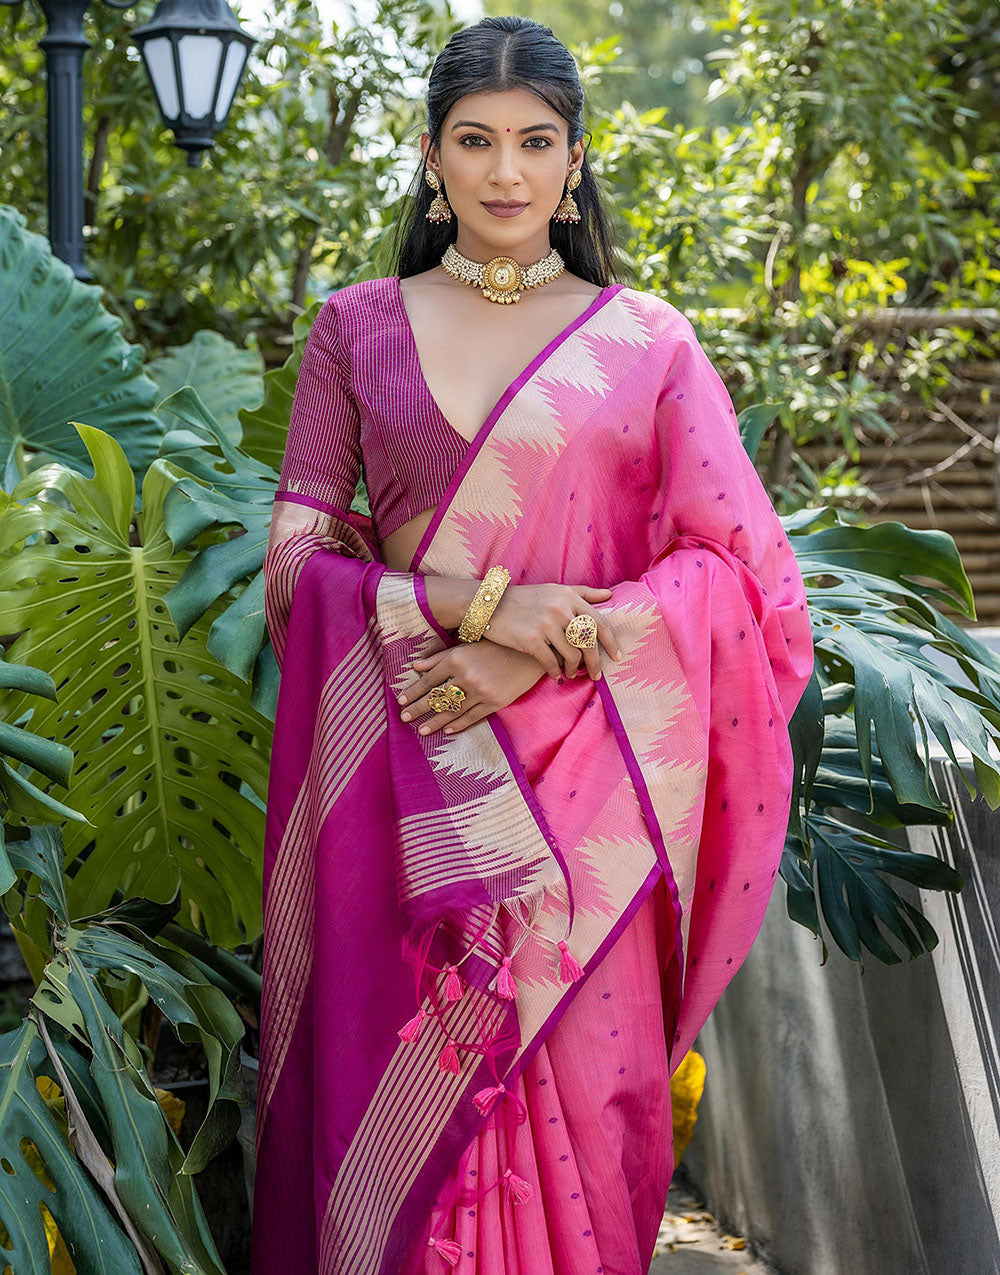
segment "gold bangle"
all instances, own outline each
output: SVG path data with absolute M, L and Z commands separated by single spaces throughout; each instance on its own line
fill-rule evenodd
M 467 642 L 478 641 L 489 626 L 488 622 L 510 579 L 510 572 L 501 565 L 494 565 L 487 571 L 458 628 L 458 636 L 461 641 Z

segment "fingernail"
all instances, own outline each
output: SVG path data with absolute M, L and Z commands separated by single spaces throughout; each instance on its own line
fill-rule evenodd
M 431 727 L 428 726 L 423 726 L 419 728 L 419 733 L 424 734 L 428 733 Z
M 600 679 L 602 675 L 600 671 L 598 671 L 595 676 L 595 680 L 599 680 Z
M 412 718 L 410 713 L 404 713 L 400 716 L 402 721 L 408 721 Z
M 398 704 L 402 705 L 406 703 L 406 697 L 404 694 L 400 694 L 397 698 Z
M 623 658 L 623 654 L 621 650 L 619 649 L 616 653 L 616 659 L 621 660 L 619 659 Z

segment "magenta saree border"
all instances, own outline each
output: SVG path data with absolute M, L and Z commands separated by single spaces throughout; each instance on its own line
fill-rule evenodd
M 484 422 L 475 438 L 469 445 L 437 505 L 434 513 L 420 540 L 408 567 L 408 572 L 416 571 L 438 527 L 445 516 L 455 494 L 473 461 L 488 438 L 494 426 L 510 402 L 544 362 L 584 323 L 627 285 L 613 282 L 597 294 L 583 312 L 545 346 L 507 388 Z
M 674 910 L 676 927 L 675 944 L 681 970 L 684 969 L 685 954 L 682 932 L 683 911 L 680 902 L 678 888 L 644 777 L 606 679 L 603 675 L 597 682 L 597 688 L 603 704 L 608 721 L 614 734 L 631 779 L 669 890 L 669 894 Z M 683 978 L 680 992 L 683 996 Z

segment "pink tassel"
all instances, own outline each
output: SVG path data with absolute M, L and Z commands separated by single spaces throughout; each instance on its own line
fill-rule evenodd
M 447 1071 L 453 1074 L 459 1074 L 460 1068 L 457 1052 L 454 1042 L 449 1041 L 442 1051 L 439 1057 L 438 1064 L 439 1069 L 443 1071 Z
M 516 997 L 517 988 L 510 971 L 511 957 L 503 957 L 502 965 L 496 981 L 496 991 L 498 996 L 510 1000 Z
M 474 1095 L 473 1101 L 479 1111 L 484 1115 L 489 1113 L 498 1097 L 502 1096 L 506 1092 L 504 1084 L 500 1082 L 497 1087 L 486 1087 Z
M 419 1036 L 423 1018 L 427 1016 L 427 1012 L 421 1007 L 415 1016 L 404 1025 L 397 1033 L 400 1039 L 409 1042 L 417 1040 Z
M 504 1173 L 503 1177 L 509 1189 L 512 1200 L 516 1203 L 525 1202 L 533 1196 L 533 1186 L 508 1168 Z
M 451 1266 L 455 1266 L 461 1256 L 461 1246 L 453 1240 L 438 1240 L 431 1236 L 428 1241 L 428 1247 L 435 1249 L 444 1260 Z
M 455 965 L 451 964 L 446 966 L 447 974 L 444 993 L 446 1001 L 450 1003 L 458 1001 L 463 996 L 463 986 L 461 978 Z
M 565 940 L 561 940 L 557 943 L 561 953 L 560 962 L 560 977 L 562 982 L 575 982 L 583 976 L 583 969 L 569 950 Z

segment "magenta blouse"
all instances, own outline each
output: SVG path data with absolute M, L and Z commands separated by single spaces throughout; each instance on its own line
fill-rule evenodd
M 290 500 L 342 515 L 351 508 L 362 460 L 374 531 L 380 542 L 417 514 L 438 504 L 470 443 L 444 418 L 423 377 L 414 337 L 403 303 L 398 275 L 349 284 L 329 297 L 320 310 L 306 344 L 294 394 L 290 427 L 276 499 Z

